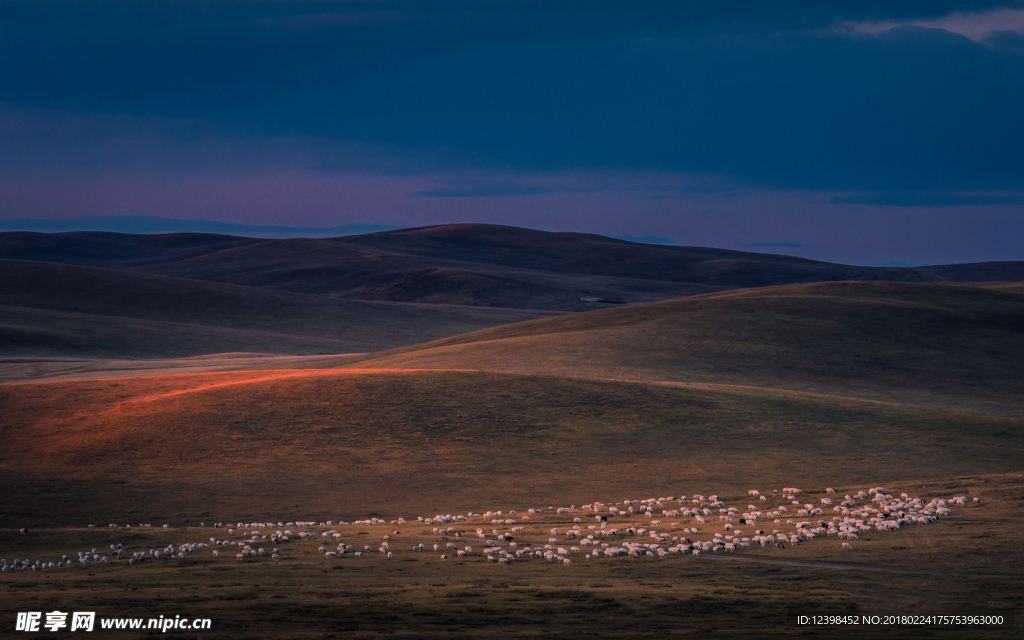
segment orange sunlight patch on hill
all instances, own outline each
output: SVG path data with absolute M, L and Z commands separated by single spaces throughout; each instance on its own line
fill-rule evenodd
M 26 524 L 248 517 L 321 518 L 422 514 L 460 504 L 469 509 L 491 508 L 522 499 L 584 503 L 658 491 L 742 491 L 747 483 L 767 478 L 807 485 L 1017 471 L 1022 435 L 1012 419 L 845 398 L 738 387 L 677 388 L 660 385 L 473 372 L 365 370 L 256 371 L 1 385 L 0 480 L 9 490 L 0 497 L 0 511 Z
M 306 378 L 326 378 L 334 376 L 349 376 L 391 374 L 412 375 L 435 370 L 427 369 L 356 369 L 347 370 L 295 370 L 235 372 L 228 372 L 213 377 L 197 380 L 191 375 L 185 374 L 162 377 L 157 382 L 160 390 L 136 395 L 118 404 L 123 407 L 173 398 L 187 394 L 200 393 L 228 387 Z M 172 386 L 179 381 L 183 387 L 173 390 L 166 390 L 168 384 Z
M 175 419 L 179 414 L 187 414 L 190 407 L 208 400 L 196 397 L 216 393 L 217 401 L 229 403 L 236 396 L 243 403 L 253 392 L 250 387 L 293 387 L 303 381 L 320 381 L 386 374 L 402 376 L 421 374 L 427 370 L 354 369 L 350 370 L 271 370 L 118 378 L 70 384 L 60 383 L 18 383 L 7 385 L 8 389 L 24 388 L 24 395 L 15 391 L 4 398 L 9 422 L 16 427 L 31 424 L 33 431 L 7 430 L 7 442 L 13 455 L 27 455 L 42 463 L 57 452 L 81 450 L 92 456 L 98 446 L 110 447 L 115 440 L 145 436 L 138 427 L 148 418 L 159 415 L 166 426 L 176 434 L 194 431 L 194 422 Z M 53 439 L 58 446 L 51 451 L 39 450 L 34 444 L 39 437 Z

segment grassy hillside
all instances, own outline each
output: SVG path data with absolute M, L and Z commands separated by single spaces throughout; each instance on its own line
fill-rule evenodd
M 551 318 L 491 329 L 364 357 L 351 366 L 453 368 L 605 379 L 721 383 L 928 402 L 984 402 L 1020 411 L 1024 394 L 1024 294 L 1013 286 L 980 287 L 945 284 L 842 282 L 742 290 Z
M 0 485 L 8 488 L 0 498 L 1 527 L 105 521 L 164 521 L 187 517 L 347 517 L 488 508 L 510 503 L 569 503 L 673 492 L 743 492 L 758 482 L 813 487 L 1019 470 L 1024 436 L 1018 420 L 969 413 L 777 391 L 736 388 L 694 388 L 483 373 L 292 370 L 180 375 L 73 382 L 0 385 L 0 402 L 6 418 L 0 423 Z
M 0 357 L 176 357 L 236 351 L 294 354 L 336 353 L 372 351 L 544 315 L 537 312 L 443 306 L 421 307 L 399 303 L 351 301 L 100 268 L 22 261 L 0 260 Z

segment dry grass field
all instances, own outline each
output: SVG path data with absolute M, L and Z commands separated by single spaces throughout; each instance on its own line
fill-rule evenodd
M 1019 638 L 1019 619 L 1024 555 L 1019 550 L 1024 478 L 1020 473 L 891 484 L 886 490 L 931 498 L 982 497 L 935 523 L 865 534 L 846 552 L 835 537 L 820 537 L 782 549 L 771 545 L 730 553 L 585 559 L 589 546 L 570 553 L 571 567 L 539 558 L 520 559 L 506 565 L 486 561 L 477 529 L 496 542 L 495 530 L 510 531 L 511 525 L 495 525 L 479 514 L 451 524 L 380 524 L 254 525 L 232 530 L 198 525 L 125 529 L 68 527 L 27 532 L 0 530 L 0 544 L 30 558 L 55 559 L 94 547 L 110 556 L 109 545 L 122 543 L 127 554 L 196 541 L 210 545 L 178 560 L 152 559 L 131 567 L 126 560 L 4 575 L 0 581 L 0 617 L 12 622 L 17 611 L 97 611 L 99 616 L 211 618 L 210 631 L 172 633 L 172 637 L 228 638 L 529 637 L 715 637 Z M 526 530 L 499 544 L 508 551 L 543 548 L 553 527 L 560 527 L 557 546 L 580 545 L 564 535 L 578 517 L 584 535 L 595 533 L 593 512 L 577 508 L 559 516 L 545 503 L 522 499 L 500 505 Z M 1003 625 L 970 627 L 890 625 L 846 627 L 800 627 L 796 615 L 1003 614 Z M 612 546 L 653 541 L 629 531 L 644 526 L 677 538 L 710 540 L 715 533 L 730 535 L 718 518 L 642 518 L 637 514 L 608 518 L 616 534 L 596 538 Z M 240 542 L 252 533 L 292 532 L 287 542 L 258 541 L 268 554 L 238 561 L 234 556 L 239 547 L 210 544 L 210 538 Z M 323 544 L 332 551 L 339 542 L 367 552 L 330 559 L 316 550 Z M 745 510 L 749 497 L 745 493 L 719 496 L 727 504 Z M 155 632 L 108 631 L 104 637 L 151 637 Z M 473 551 L 461 559 L 445 548 L 449 542 Z M 391 559 L 376 552 L 387 535 Z M 822 489 L 800 495 L 816 504 Z M 281 561 L 270 560 L 271 546 L 280 549 Z M 770 509 L 789 502 L 772 495 Z M 298 539 L 299 531 L 316 533 L 315 539 Z M 836 487 L 840 495 L 863 487 Z M 545 513 L 525 515 L 529 504 Z M 320 537 L 327 531 L 338 532 L 340 539 Z M 794 529 L 767 521 L 766 528 Z
M 91 522 L 99 512 L 116 521 L 137 518 L 182 523 L 195 516 L 237 518 L 398 516 L 414 507 L 479 509 L 518 496 L 577 503 L 621 492 L 735 492 L 774 476 L 807 486 L 1017 471 L 1024 437 L 1015 418 L 782 391 L 720 387 L 688 387 L 469 372 L 279 370 L 0 385 L 0 402 L 5 408 L 0 474 L 9 491 L 0 496 L 4 521 L 18 527 Z
M 579 637 L 1021 637 L 1024 577 L 1024 295 L 1019 286 L 832 282 L 733 292 L 529 321 L 375 354 L 307 357 L 236 354 L 179 359 L 5 364 L 0 397 L 0 557 L 48 561 L 121 542 L 129 552 L 242 537 L 212 524 L 312 521 L 317 524 L 242 528 L 265 535 L 287 528 L 294 533 L 287 542 L 259 541 L 269 554 L 238 562 L 234 545 L 199 550 L 180 560 L 99 563 L 0 575 L 0 633 L 12 632 L 16 611 L 95 610 L 101 616 L 212 618 L 212 630 L 170 634 L 195 638 Z M 969 502 L 933 523 L 864 533 L 845 551 L 836 537 L 822 536 L 783 548 L 757 545 L 730 553 L 586 559 L 586 546 L 570 554 L 571 566 L 532 557 L 506 565 L 485 561 L 478 526 L 492 543 L 512 526 L 476 516 L 447 525 L 418 523 L 415 517 L 517 510 L 516 549 L 543 547 L 558 526 L 555 547 L 577 545 L 563 534 L 574 525 L 600 527 L 586 504 L 624 505 L 625 500 L 716 494 L 729 507 L 798 508 L 770 491 L 800 486 L 808 503 L 817 504 L 828 486 L 842 495 L 878 486 L 926 500 L 966 496 Z M 839 614 L 1003 614 L 1002 627 L 882 626 L 841 629 L 797 626 L 796 615 Z M 690 517 L 610 515 L 608 544 L 655 541 L 632 526 L 699 541 L 730 534 L 716 506 L 703 524 Z M 330 559 L 316 551 L 328 529 L 359 550 L 390 535 L 391 560 L 376 552 Z M 754 529 L 795 531 L 789 520 L 829 521 L 840 514 L 827 510 L 813 517 L 763 516 Z M 457 539 L 432 528 L 454 526 L 474 554 L 441 560 L 444 545 Z M 109 631 L 109 637 L 151 637 L 153 632 Z M 325 524 L 380 517 L 386 524 Z M 750 488 L 770 496 L 764 503 L 747 495 Z M 281 548 L 281 561 L 269 560 L 271 547 Z M 733 528 L 755 533 L 734 516 Z

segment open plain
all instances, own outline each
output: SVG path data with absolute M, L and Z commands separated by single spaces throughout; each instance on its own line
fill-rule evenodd
M 31 245 L 6 244 L 8 279 L 0 290 L 7 315 L 0 330 L 0 560 L 0 628 L 12 633 L 18 611 L 96 611 L 99 617 L 209 617 L 211 629 L 167 632 L 196 638 L 549 637 L 1020 637 L 1024 581 L 1024 292 L 1019 283 L 942 283 L 935 273 L 978 273 L 971 265 L 915 270 L 913 282 L 848 281 L 836 265 L 765 259 L 757 288 L 741 288 L 702 262 L 657 291 L 658 300 L 687 286 L 690 296 L 579 312 L 563 294 L 518 283 L 503 307 L 476 288 L 472 305 L 452 294 L 410 297 L 408 265 L 361 291 L 317 293 L 294 278 L 243 283 L 190 237 L 173 260 L 140 254 L 168 241 L 138 241 L 131 268 L 84 259 L 46 262 L 34 234 Z M 343 250 L 347 269 L 359 271 L 355 255 L 370 250 L 423 266 L 467 233 L 461 228 L 316 245 L 330 257 Z M 800 626 L 797 615 L 1003 615 L 999 625 L 900 624 Z M 640 274 L 567 266 L 552 249 L 543 279 L 571 289 L 573 278 L 648 278 L 661 263 Z M 517 268 L 515 245 L 503 252 L 492 247 L 469 258 Z M 631 244 L 588 237 L 557 238 L 622 253 Z M 209 240 L 240 261 L 258 242 Z M 668 261 L 674 253 L 643 248 L 636 259 Z M 107 630 L 107 637 L 150 637 L 153 630 Z M 779 263 L 788 283 L 767 275 Z

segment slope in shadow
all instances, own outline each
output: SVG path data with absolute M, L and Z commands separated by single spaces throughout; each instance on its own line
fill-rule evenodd
M 548 314 L 522 310 L 355 301 L 92 267 L 0 259 L 0 357 L 112 358 L 176 357 L 237 351 L 289 354 L 313 354 L 373 351 Z
M 789 388 L 881 398 L 911 398 L 918 393 L 922 402 L 984 401 L 1021 409 L 1024 396 L 1024 295 L 1017 288 L 935 284 L 840 282 L 741 290 L 545 319 L 490 329 L 355 359 L 359 366 L 452 368 L 579 377 L 714 383 Z

